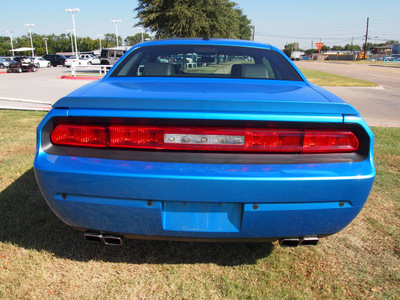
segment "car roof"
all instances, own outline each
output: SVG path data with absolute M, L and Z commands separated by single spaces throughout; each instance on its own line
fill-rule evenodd
M 203 38 L 176 38 L 172 39 L 165 39 L 148 41 L 137 44 L 133 47 L 135 48 L 143 46 L 168 45 L 190 45 L 194 44 L 201 45 L 211 45 L 232 46 L 238 46 L 247 47 L 260 48 L 272 50 L 278 50 L 278 49 L 268 44 L 251 41 L 246 40 L 230 39 Z

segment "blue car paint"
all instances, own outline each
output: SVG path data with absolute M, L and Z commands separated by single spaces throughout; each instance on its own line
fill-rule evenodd
M 107 76 L 101 80 L 90 84 L 59 100 L 38 127 L 37 151 L 34 164 L 35 173 L 42 192 L 50 207 L 65 223 L 78 228 L 136 236 L 187 238 L 272 238 L 314 235 L 321 236 L 336 233 L 349 224 L 359 212 L 366 201 L 375 176 L 373 157 L 373 134 L 354 108 L 325 90 L 306 82 L 266 81 L 259 80 L 188 78 L 113 78 Z M 269 164 L 208 164 L 135 161 L 55 155 L 46 153 L 42 147 L 41 134 L 43 128 L 53 117 L 95 117 L 239 120 L 349 124 L 360 124 L 370 137 L 370 147 L 368 156 L 364 161 L 348 163 Z M 273 47 L 249 42 L 222 40 L 214 43 L 267 48 L 276 51 Z M 143 44 L 202 43 L 198 40 L 180 40 L 151 42 Z

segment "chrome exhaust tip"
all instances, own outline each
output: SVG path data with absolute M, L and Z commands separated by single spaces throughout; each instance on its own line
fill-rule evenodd
M 316 246 L 318 244 L 319 240 L 319 238 L 315 236 L 310 236 L 312 237 L 304 237 L 301 242 L 301 246 Z
M 300 242 L 300 239 L 298 238 L 284 238 L 279 240 L 279 245 L 282 247 L 295 247 L 299 246 Z
M 107 235 L 103 236 L 103 242 L 105 245 L 118 246 L 122 246 L 123 243 L 122 238 L 123 237 L 112 235 Z
M 84 239 L 89 242 L 99 244 L 103 243 L 103 238 L 102 234 L 96 233 L 84 233 Z

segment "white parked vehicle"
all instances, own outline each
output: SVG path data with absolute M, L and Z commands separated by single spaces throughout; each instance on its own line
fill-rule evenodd
M 72 56 L 66 59 L 65 64 L 65 66 L 69 67 L 73 65 L 83 65 L 81 66 L 91 65 L 94 58 L 94 55 L 90 54 L 80 54 L 79 57 L 75 56 Z
M 49 68 L 51 66 L 51 62 L 41 57 L 36 57 L 32 59 L 32 63 L 34 64 L 36 68 L 41 68 L 45 67 Z
M 99 55 L 95 56 L 94 55 L 93 59 L 91 59 L 90 63 L 93 65 L 100 65 L 101 63 L 99 56 Z
M 76 56 L 72 56 L 68 57 L 65 61 L 65 62 L 64 66 L 69 67 L 73 66 L 72 65 L 77 63 L 78 59 Z

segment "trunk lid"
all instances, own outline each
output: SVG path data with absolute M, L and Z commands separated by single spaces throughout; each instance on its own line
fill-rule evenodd
M 311 85 L 305 82 L 291 81 L 275 81 L 239 79 L 187 78 L 108 78 L 88 84 L 56 102 L 52 107 L 57 108 L 137 110 L 193 112 L 250 113 L 309 114 L 328 115 L 359 114 L 356 110 L 338 97 L 319 87 Z

